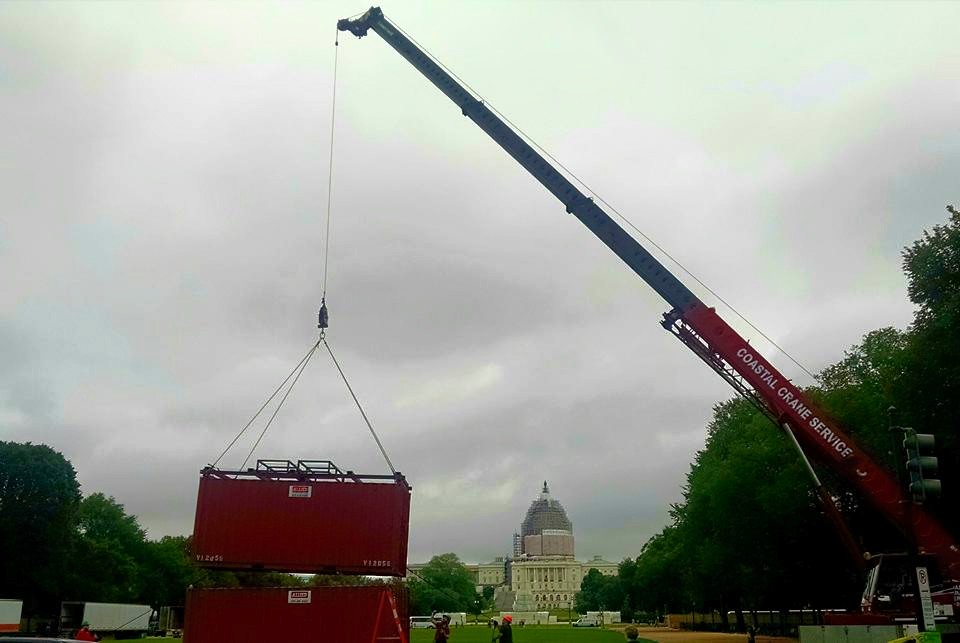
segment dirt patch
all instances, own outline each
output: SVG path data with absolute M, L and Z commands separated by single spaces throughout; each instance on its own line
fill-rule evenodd
M 647 639 L 661 643 L 717 643 L 721 642 L 734 643 L 747 643 L 748 637 L 744 634 L 734 634 L 711 632 L 697 632 L 664 628 L 640 627 L 640 638 Z M 780 637 L 756 636 L 756 643 L 792 642 L 796 643 L 796 639 Z

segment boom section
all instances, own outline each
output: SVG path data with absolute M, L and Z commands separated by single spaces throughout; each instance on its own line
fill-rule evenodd
M 387 20 L 379 8 L 373 7 L 357 20 L 339 20 L 338 29 L 363 37 L 371 28 L 461 109 L 462 113 L 473 121 L 556 197 L 564 204 L 567 212 L 574 215 L 675 309 L 682 313 L 703 303 L 651 254 L 588 197 L 569 181 L 501 119 Z
M 920 552 L 936 555 L 941 562 L 945 578 L 960 579 L 960 552 L 952 537 L 934 517 L 920 507 L 909 507 L 910 502 L 892 475 L 866 454 L 792 383 L 752 347 L 749 342 L 705 304 L 605 212 L 578 189 L 510 127 L 385 18 L 379 7 L 372 8 L 356 20 L 338 20 L 338 29 L 363 38 L 371 28 L 431 82 L 510 155 L 565 205 L 566 211 L 576 217 L 674 308 L 664 315 L 663 325 L 741 394 L 753 402 L 779 426 L 788 425 L 801 445 L 820 461 L 836 471 L 860 491 L 867 500 L 917 545 Z

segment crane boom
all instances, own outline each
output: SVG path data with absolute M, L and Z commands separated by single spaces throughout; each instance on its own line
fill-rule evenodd
M 842 475 L 878 510 L 914 542 L 920 552 L 933 555 L 940 562 L 945 578 L 960 579 L 960 552 L 952 537 L 930 513 L 912 505 L 893 475 L 870 458 L 805 395 L 716 313 L 715 309 L 706 305 L 635 239 L 500 118 L 387 19 L 378 7 L 373 7 L 357 19 L 339 20 L 337 28 L 363 38 L 372 29 L 442 92 L 563 204 L 567 212 L 575 216 L 673 307 L 664 316 L 662 325 L 744 396 L 759 406 L 778 426 L 787 425 L 801 445 L 819 461 Z

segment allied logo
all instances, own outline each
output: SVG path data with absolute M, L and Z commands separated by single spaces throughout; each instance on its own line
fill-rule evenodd
M 293 498 L 308 498 L 312 497 L 312 485 L 289 485 L 288 497 Z
M 311 590 L 290 590 L 288 593 L 288 604 L 307 604 L 311 603 Z

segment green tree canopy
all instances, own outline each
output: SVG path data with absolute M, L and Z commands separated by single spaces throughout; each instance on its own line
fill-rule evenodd
M 645 543 L 640 554 L 635 561 L 624 561 L 620 574 L 630 605 L 634 610 L 661 616 L 672 611 L 678 611 L 690 601 L 684 591 L 687 566 L 683 557 L 680 528 L 673 526 L 668 526 Z
M 495 587 L 487 585 L 483 587 L 482 591 L 482 595 L 483 599 L 489 603 L 493 601 L 495 594 Z
M 182 536 L 165 536 L 157 541 L 147 541 L 145 551 L 145 557 L 140 566 L 141 573 L 149 580 L 143 586 L 143 590 L 140 599 L 156 607 L 165 606 L 177 606 L 185 604 L 185 589 L 191 585 L 205 586 L 205 572 L 197 567 L 193 561 L 191 555 L 189 538 Z M 229 582 L 223 586 L 232 586 Z
M 935 225 L 931 231 L 925 231 L 922 237 L 903 251 L 903 267 L 908 279 L 908 293 L 911 301 L 918 306 L 915 317 L 915 327 L 921 329 L 941 328 L 952 332 L 960 320 L 960 212 L 952 206 L 946 206 L 950 216 L 947 224 Z
M 436 611 L 449 612 L 471 612 L 476 599 L 474 583 L 467 569 L 454 553 L 446 553 L 433 557 L 418 573 L 418 577 L 411 578 L 409 583 L 411 602 L 412 614 L 431 614 Z
M 73 568 L 74 574 L 74 590 L 85 600 L 109 602 L 121 602 L 139 598 L 145 594 L 145 584 L 151 581 L 143 575 L 148 552 L 145 533 L 135 517 L 126 513 L 123 506 L 113 498 L 98 492 L 84 498 L 80 505 L 76 557 Z
M 624 591 L 619 577 L 604 575 L 596 569 L 590 569 L 581 582 L 580 590 L 576 595 L 575 608 L 580 614 L 588 611 L 611 610 L 620 610 L 624 599 Z
M 313 576 L 309 580 L 309 584 L 313 586 L 359 586 L 375 584 L 379 584 L 379 581 L 366 576 L 346 575 L 336 575 L 318 574 Z
M 960 534 L 960 512 L 956 511 L 956 498 L 960 490 L 960 403 L 960 324 L 960 211 L 948 205 L 950 217 L 946 224 L 936 226 L 903 252 L 903 266 L 907 276 L 910 299 L 918 307 L 910 334 L 904 377 L 910 385 L 901 389 L 895 401 L 901 424 L 914 427 L 918 432 L 935 434 L 937 442 L 937 456 L 940 460 L 940 477 L 943 481 L 944 498 L 931 506 L 955 535 Z
M 70 559 L 70 550 L 75 533 L 74 527 L 81 496 L 73 467 L 60 453 L 44 445 L 0 442 L 0 553 L 0 596 L 24 598 L 27 614 L 55 602 L 63 589 L 63 572 Z

